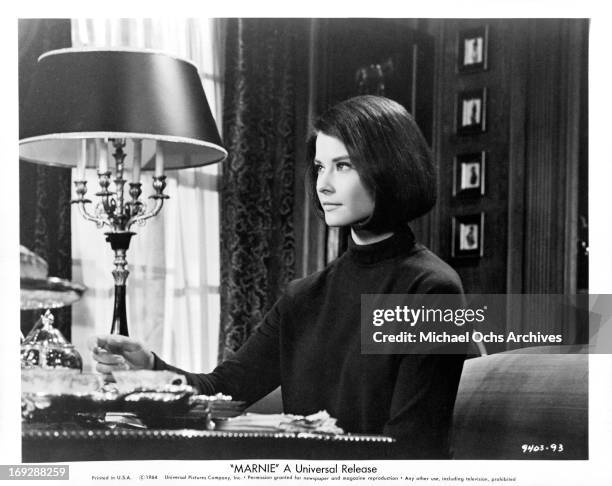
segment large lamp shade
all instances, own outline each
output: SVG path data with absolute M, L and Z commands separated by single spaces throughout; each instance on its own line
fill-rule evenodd
M 62 49 L 48 52 L 40 56 L 30 88 L 20 116 L 20 157 L 31 162 L 52 165 L 77 167 L 74 184 L 76 196 L 71 202 L 77 205 L 84 218 L 110 230 L 104 234 L 115 254 L 113 276 L 115 283 L 115 298 L 111 332 L 128 335 L 126 308 L 126 281 L 129 274 L 126 255 L 133 232 L 130 228 L 156 216 L 169 196 L 163 193 L 166 186 L 164 170 L 195 167 L 221 161 L 227 156 L 210 110 L 196 67 L 189 62 L 162 53 L 150 51 L 85 49 Z M 85 197 L 87 192 L 86 167 L 97 167 L 99 189 L 95 194 L 99 200 L 92 213 L 88 208 L 93 202 Z M 141 170 L 153 169 L 151 203 L 141 202 L 142 187 Z M 108 149 L 113 149 L 114 167 L 109 166 Z
M 169 55 L 153 51 L 81 49 L 61 49 L 44 53 L 40 58 L 28 93 L 23 93 L 27 98 L 20 116 L 20 158 L 31 162 L 63 166 L 76 166 L 81 154 L 83 139 L 126 139 L 126 153 L 132 153 L 132 139 L 142 139 L 142 170 L 153 169 L 156 143 L 163 149 L 166 170 L 200 166 L 221 161 L 227 156 L 206 99 L 197 69 L 192 63 Z M 95 167 L 95 157 L 88 160 L 88 167 Z M 126 170 L 132 164 L 129 156 L 126 161 Z

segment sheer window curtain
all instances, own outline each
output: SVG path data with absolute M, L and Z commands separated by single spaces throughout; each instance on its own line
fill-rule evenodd
M 127 284 L 128 324 L 131 336 L 145 343 L 172 364 L 191 371 L 209 371 L 216 364 L 219 332 L 219 205 L 218 190 L 219 164 L 203 168 L 169 171 L 166 192 L 170 197 L 159 215 L 134 229 L 138 234 L 133 238 L 127 255 L 130 273 Z M 224 22 L 218 19 L 77 19 L 72 21 L 72 43 L 74 47 L 124 47 L 160 50 L 193 61 L 198 67 L 205 92 L 218 126 L 221 131 Z M 87 285 L 88 290 L 82 300 L 73 306 L 73 342 L 80 349 L 85 349 L 90 336 L 109 333 L 112 315 L 113 293 L 112 267 L 113 254 L 101 230 L 72 210 L 73 279 Z M 150 173 L 143 173 L 143 202 L 152 193 Z M 95 192 L 98 186 L 94 170 L 87 173 L 89 197 Z M 85 369 L 90 369 L 93 361 L 84 352 Z

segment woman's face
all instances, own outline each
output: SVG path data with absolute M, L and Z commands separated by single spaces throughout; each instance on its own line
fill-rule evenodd
M 317 176 L 316 187 L 319 200 L 324 212 L 326 225 L 331 226 L 349 226 L 367 219 L 372 213 L 374 209 L 374 199 L 364 186 L 356 169 L 351 161 L 345 145 L 337 138 L 318 132 L 316 142 L 316 152 L 314 162 Z

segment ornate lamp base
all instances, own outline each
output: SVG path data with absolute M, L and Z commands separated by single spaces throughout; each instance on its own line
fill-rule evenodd
M 129 336 L 127 323 L 126 306 L 126 283 L 129 272 L 126 267 L 127 267 L 126 253 L 130 243 L 131 237 L 137 233 L 128 231 L 124 232 L 106 232 L 106 241 L 110 243 L 111 247 L 115 253 L 115 258 L 114 260 L 115 268 L 112 272 L 115 283 L 115 291 L 113 316 L 111 330 L 111 334 L 117 334 Z
M 127 268 L 126 253 L 132 236 L 137 234 L 129 230 L 134 224 L 144 225 L 145 221 L 156 216 L 161 210 L 165 199 L 170 197 L 164 194 L 166 175 L 153 175 L 153 184 L 154 194 L 148 197 L 154 201 L 153 207 L 149 208 L 139 200 L 142 190 L 140 181 L 129 182 L 129 195 L 131 200 L 127 201 L 124 192 L 124 187 L 127 181 L 124 177 L 125 139 L 109 139 L 113 144 L 115 151 L 113 155 L 115 162 L 115 176 L 113 180 L 115 185 L 115 192 L 109 191 L 112 173 L 107 170 L 102 172 L 98 171 L 98 182 L 101 188 L 96 194 L 100 199 L 93 212 L 89 211 L 87 207 L 92 201 L 84 197 L 87 192 L 87 182 L 83 180 L 74 181 L 77 197 L 70 202 L 77 204 L 81 213 L 86 220 L 95 222 L 98 227 L 108 226 L 113 230 L 105 233 L 107 240 L 115 253 L 115 268 L 112 272 L 115 282 L 115 296 L 113 317 L 111 333 L 128 336 L 128 332 L 126 312 L 126 283 L 129 272 Z

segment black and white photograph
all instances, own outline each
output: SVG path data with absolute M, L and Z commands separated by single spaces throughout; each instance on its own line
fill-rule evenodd
M 453 244 L 452 255 L 455 258 L 470 257 L 482 257 L 484 252 L 483 244 L 484 240 L 484 222 L 485 220 L 484 213 L 474 214 L 454 217 L 452 223 L 452 232 Z
M 482 132 L 486 130 L 486 97 L 487 91 L 485 87 L 482 89 L 465 91 L 458 94 L 457 114 L 457 134 L 470 134 Z
M 481 196 L 485 194 L 485 185 L 486 151 L 478 153 L 462 154 L 455 157 L 454 162 L 454 176 L 453 193 L 455 196 L 464 197 Z
M 593 179 L 589 67 L 593 21 L 588 18 L 413 18 L 376 15 L 353 17 L 153 16 L 22 16 L 16 21 L 15 126 L 13 171 L 15 238 L 5 260 L 15 266 L 14 282 L 6 292 L 6 359 L 14 371 L 11 421 L 14 448 L 0 460 L 0 474 L 28 474 L 25 465 L 85 484 L 122 479 L 171 484 L 192 478 L 217 484 L 279 482 L 397 483 L 436 484 L 605 484 L 606 471 L 588 481 L 590 469 L 601 469 L 603 426 L 596 430 L 604 385 L 592 346 L 589 320 L 597 311 L 553 310 L 543 319 L 527 319 L 528 305 L 487 313 L 486 295 L 560 295 L 568 299 L 608 293 L 604 284 L 594 288 L 592 188 L 601 178 Z M 364 295 L 440 296 L 437 306 L 364 311 Z M 423 332 L 424 317 L 445 308 L 446 297 L 462 306 L 447 324 L 461 333 Z M 394 343 L 393 352 L 363 352 L 369 341 Z M 415 353 L 413 338 L 437 350 Z M 468 312 L 484 318 L 462 328 Z M 473 311 L 473 296 L 483 296 L 485 305 Z M 462 339 L 463 347 L 445 350 L 452 339 Z
M 467 29 L 460 31 L 458 35 L 458 71 L 462 73 L 467 73 L 487 70 L 488 64 L 487 54 L 488 50 L 488 26 L 486 25 L 480 27 Z

